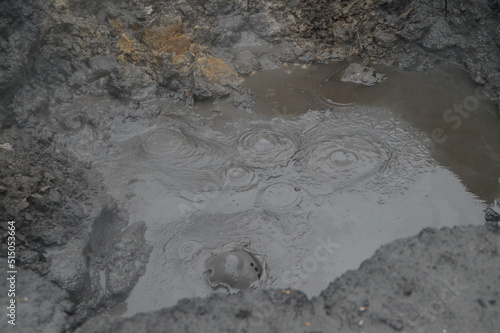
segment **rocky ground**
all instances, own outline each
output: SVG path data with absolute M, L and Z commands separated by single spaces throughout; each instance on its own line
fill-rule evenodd
M 104 332 L 495 332 L 500 323 L 500 282 L 500 233 L 497 226 L 446 228 L 441 230 L 426 229 L 416 236 L 396 241 L 382 247 L 356 270 L 347 272 L 341 277 L 332 282 L 320 296 L 310 300 L 303 293 L 293 290 L 267 290 L 242 292 L 228 297 L 214 296 L 207 299 L 181 300 L 176 307 L 139 315 L 126 319 L 113 319 L 109 317 L 95 317 L 76 329 L 77 333 Z M 65 291 L 28 270 L 19 273 L 20 302 L 18 306 L 19 320 L 22 332 L 61 332 L 69 328 L 72 321 L 72 303 L 69 296 Z M 7 287 L 6 279 L 1 281 L 2 289 Z
M 483 227 L 463 227 L 459 228 L 436 230 L 426 229 L 414 237 L 396 241 L 381 248 L 357 270 L 348 272 L 330 284 L 319 297 L 309 300 L 300 292 L 292 290 L 267 290 L 256 292 L 245 292 L 233 296 L 181 301 L 176 307 L 147 314 L 140 314 L 126 320 L 92 319 L 76 332 L 189 332 L 424 332 L 494 332 L 500 323 L 499 315 L 500 287 L 499 280 L 500 268 L 500 234 Z
M 81 96 L 109 94 L 136 107 L 150 98 L 165 97 L 182 100 L 189 106 L 199 100 L 229 97 L 233 105 L 243 108 L 252 106 L 252 92 L 242 86 L 245 76 L 257 70 L 279 66 L 282 62 L 350 61 L 357 57 L 410 70 L 427 68 L 444 57 L 464 67 L 492 99 L 498 101 L 500 88 L 500 10 L 498 0 L 416 1 L 361 0 L 267 1 L 179 0 L 167 2 L 147 0 L 103 1 L 51 0 L 5 1 L 0 2 L 0 173 L 2 257 L 6 255 L 6 221 L 15 219 L 17 229 L 20 302 L 18 332 L 53 332 L 72 331 L 92 315 L 122 301 L 144 270 L 151 249 L 144 242 L 144 224 L 138 222 L 128 225 L 128 217 L 108 194 L 90 164 L 80 161 L 54 145 L 54 134 L 42 121 L 54 106 L 71 102 Z M 80 327 L 79 332 L 130 331 L 216 331 L 265 332 L 270 331 L 313 332 L 337 330 L 343 332 L 430 331 L 491 332 L 499 325 L 499 260 L 500 242 L 498 232 L 484 227 L 464 227 L 455 229 L 427 230 L 412 238 L 394 242 L 382 248 L 356 271 L 348 272 L 334 282 L 316 299 L 310 300 L 298 292 L 277 290 L 241 293 L 232 297 L 182 301 L 177 307 L 124 320 L 94 319 Z M 116 108 L 105 118 L 123 117 Z M 134 117 L 151 118 L 153 114 L 138 114 Z M 120 235 L 109 240 L 108 234 Z
M 20 2 L 12 0 L 1 3 L 2 53 L 0 79 L 3 106 L 2 119 L 5 124 L 21 123 L 52 105 L 70 101 L 81 95 L 106 91 L 119 98 L 140 102 L 155 96 L 165 96 L 185 100 L 188 105 L 197 100 L 231 96 L 234 105 L 245 107 L 251 105 L 251 93 L 241 86 L 242 77 L 260 68 L 269 68 L 283 62 L 300 62 L 348 60 L 358 57 L 407 69 L 426 69 L 441 58 L 448 59 L 462 66 L 471 73 L 474 80 L 484 85 L 489 95 L 497 100 L 500 86 L 499 57 L 500 37 L 498 1 L 488 0 L 464 1 L 407 1 L 394 2 L 385 0 L 327 1 L 222 1 L 180 0 L 166 3 L 147 0 L 111 1 L 85 1 L 65 0 Z M 240 47 L 259 44 L 259 52 L 250 52 Z
M 37 134 L 25 129 L 9 128 L 2 131 L 2 142 L 8 142 L 0 151 L 0 165 L 2 172 L 0 183 L 0 191 L 2 195 L 2 221 L 15 221 L 17 242 L 16 247 L 16 262 L 18 266 L 27 268 L 51 281 L 66 291 L 74 303 L 79 316 L 88 316 L 103 307 L 112 306 L 132 289 L 145 267 L 151 248 L 144 243 L 144 225 L 138 222 L 127 227 L 128 219 L 126 215 L 106 192 L 103 187 L 101 178 L 90 169 L 90 165 L 85 165 L 77 161 L 66 152 L 55 149 L 50 145 L 51 133 L 39 134 L 47 136 L 46 141 L 36 138 Z M 7 223 L 1 223 L 0 231 L 3 240 L 7 239 Z M 106 276 L 107 286 L 100 286 L 100 273 Z M 2 253 L 7 254 L 7 245 L 2 240 L 1 247 Z M 107 238 L 108 234 L 117 234 L 117 237 Z

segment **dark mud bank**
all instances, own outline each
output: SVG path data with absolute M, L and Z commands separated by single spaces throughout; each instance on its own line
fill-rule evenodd
M 127 227 L 128 217 L 117 205 L 113 198 L 106 193 L 100 176 L 90 169 L 90 165 L 81 163 L 67 153 L 50 146 L 50 133 L 45 143 L 31 130 L 11 128 L 2 131 L 2 142 L 6 142 L 0 150 L 2 175 L 0 182 L 0 191 L 2 195 L 2 221 L 15 221 L 16 233 L 16 262 L 18 266 L 31 270 L 65 290 L 75 306 L 73 310 L 80 316 L 88 316 L 98 309 L 116 304 L 119 299 L 127 294 L 137 281 L 147 261 L 150 250 L 142 238 L 146 227 L 138 221 Z M 7 239 L 7 222 L 0 225 L 3 239 Z M 101 286 L 102 275 L 107 277 L 108 286 Z M 7 254 L 7 243 L 2 241 L 2 253 Z
M 423 231 L 417 236 L 385 245 L 356 271 L 350 271 L 335 281 L 318 297 L 311 300 L 294 290 L 269 290 L 240 293 L 232 296 L 181 301 L 176 307 L 127 319 L 88 318 L 123 301 L 144 272 L 152 248 L 144 241 L 145 225 L 140 221 L 130 223 L 127 214 L 107 192 L 89 160 L 78 161 L 46 124 L 46 117 L 54 107 L 86 95 L 101 96 L 109 94 L 125 103 L 128 114 L 119 107 L 85 125 L 103 130 L 112 127 L 114 121 L 148 121 L 158 115 L 138 106 L 151 98 L 166 97 L 184 101 L 190 107 L 197 101 L 229 97 L 233 107 L 248 108 L 253 104 L 252 93 L 242 85 L 242 78 L 257 70 L 277 67 L 284 62 L 349 61 L 357 57 L 401 68 L 424 70 L 443 57 L 464 67 L 492 99 L 498 101 L 500 88 L 499 2 L 491 0 L 463 1 L 256 1 L 182 0 L 166 3 L 154 1 L 22 1 L 8 0 L 0 2 L 0 137 L 1 257 L 6 256 L 7 221 L 17 221 L 17 264 L 19 268 L 18 331 L 31 332 L 108 332 L 167 331 L 211 332 L 226 331 L 255 332 L 361 332 L 426 331 L 493 332 L 500 324 L 500 235 L 495 227 L 465 227 Z M 2 279 L 2 290 L 7 290 L 7 280 Z M 257 46 L 258 52 L 244 48 Z

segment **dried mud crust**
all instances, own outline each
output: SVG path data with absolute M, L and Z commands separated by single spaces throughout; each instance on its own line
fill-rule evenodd
M 214 296 L 207 299 L 181 300 L 176 307 L 145 314 L 139 314 L 127 319 L 94 318 L 78 329 L 77 333 L 108 332 L 296 332 L 440 332 L 493 332 L 500 324 L 500 234 L 483 226 L 475 227 L 442 228 L 441 230 L 426 229 L 414 237 L 395 241 L 382 247 L 356 270 L 349 271 L 331 283 L 319 297 L 309 300 L 301 292 L 293 290 L 276 290 L 248 291 L 226 297 Z

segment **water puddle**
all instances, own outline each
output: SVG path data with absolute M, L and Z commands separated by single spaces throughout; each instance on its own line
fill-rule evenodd
M 134 111 L 128 106 L 103 97 L 89 99 L 54 112 L 52 126 L 70 140 L 68 144 L 83 159 L 89 159 L 104 174 L 106 183 L 113 195 L 130 214 L 131 222 L 142 220 L 148 225 L 146 238 L 154 247 L 146 272 L 127 300 L 126 316 L 174 305 L 181 298 L 233 292 L 249 288 L 297 288 L 312 296 L 318 295 L 331 281 L 349 269 L 354 269 L 380 246 L 395 239 L 415 235 L 423 228 L 483 223 L 482 211 L 487 203 L 500 196 L 500 125 L 493 104 L 480 98 L 469 78 L 453 66 L 445 65 L 424 73 L 403 73 L 381 66 L 376 69 L 387 75 L 387 80 L 370 87 L 341 82 L 334 73 L 342 64 L 331 65 L 289 66 L 261 72 L 247 78 L 245 84 L 256 92 L 256 104 L 252 112 L 233 109 L 224 101 L 198 103 L 194 111 L 174 102 L 152 101 L 140 107 L 157 117 L 148 119 L 134 118 Z M 103 116 L 108 108 L 123 109 L 124 119 L 114 119 L 109 126 Z M 456 117 L 467 113 L 452 111 L 456 103 L 470 114 L 459 122 Z M 98 133 L 94 128 L 106 128 Z

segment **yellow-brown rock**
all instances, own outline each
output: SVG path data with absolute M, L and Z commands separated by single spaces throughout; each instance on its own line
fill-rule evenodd
M 130 37 L 126 34 L 122 32 L 117 43 L 117 47 L 121 49 L 124 54 L 117 57 L 124 63 L 127 55 L 133 62 L 139 61 L 142 57 L 141 47 L 136 40 L 132 37 Z
M 242 83 L 242 79 L 223 61 L 210 55 L 199 55 L 195 62 L 195 69 L 193 74 L 194 82 L 194 94 L 195 98 L 200 99 L 225 96 L 229 94 L 231 90 L 237 88 Z
M 135 44 L 135 41 L 124 33 L 122 33 L 119 38 L 118 42 L 117 43 L 117 47 L 119 47 L 123 53 L 132 53 L 134 44 Z
M 114 30 L 121 32 L 124 31 L 124 27 L 123 22 L 119 17 L 117 18 L 112 18 L 108 19 L 108 22 Z
M 136 32 L 122 32 L 119 36 L 116 46 L 120 49 L 122 53 L 117 57 L 122 63 L 139 69 L 149 75 L 155 82 L 167 84 L 169 78 L 165 76 L 165 68 L 171 65 L 174 71 L 168 70 L 169 75 L 175 72 L 179 77 L 181 81 L 194 82 L 194 88 L 192 92 L 195 98 L 201 99 L 214 97 L 227 96 L 232 90 L 237 88 L 243 81 L 236 72 L 231 69 L 227 63 L 209 54 L 203 46 L 195 43 L 191 43 L 189 38 L 181 33 L 182 23 L 180 17 L 167 15 L 155 21 L 148 28 L 143 28 Z M 115 29 L 121 28 L 117 21 L 112 21 Z
M 212 83 L 217 83 L 223 85 L 237 86 L 237 85 L 241 84 L 243 80 L 239 77 L 237 73 L 232 70 L 225 62 L 217 58 L 210 55 L 204 55 L 196 58 L 196 69 L 195 73 L 203 77 L 208 81 Z
M 141 34 L 141 41 L 153 51 L 167 53 L 173 53 L 177 55 L 182 55 L 190 48 L 190 42 L 189 38 L 181 33 L 182 22 L 180 17 L 166 16 L 154 22 L 150 27 L 143 30 Z

